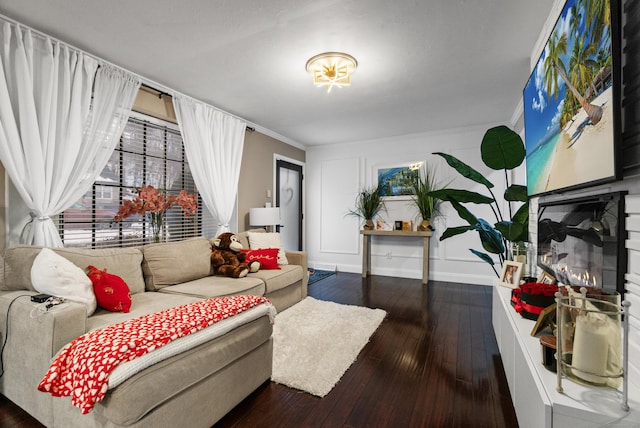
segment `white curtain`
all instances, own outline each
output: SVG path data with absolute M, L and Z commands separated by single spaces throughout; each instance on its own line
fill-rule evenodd
M 61 43 L 39 35 L 12 23 L 2 21 L 0 61 L 0 159 L 13 183 L 30 210 L 33 221 L 25 243 L 50 247 L 62 246 L 62 241 L 50 216 L 58 214 L 76 202 L 91 186 L 106 164 L 124 128 L 140 84 L 139 80 L 96 60 Z
M 246 123 L 232 116 L 219 111 L 208 105 L 186 97 L 174 96 L 173 101 L 177 119 L 183 138 L 185 150 L 191 171 L 200 194 L 206 206 L 218 221 L 216 236 L 230 230 L 229 226 L 236 200 L 241 164 Z

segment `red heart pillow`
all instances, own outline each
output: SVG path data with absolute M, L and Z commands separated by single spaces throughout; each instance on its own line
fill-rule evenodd
M 88 276 L 92 283 L 98 306 L 109 311 L 116 312 L 120 312 L 129 313 L 132 302 L 129 287 L 123 279 L 115 275 L 107 273 L 106 269 L 100 270 L 93 266 L 88 266 Z
M 278 256 L 279 248 L 266 248 L 264 249 L 257 249 L 253 250 L 247 249 L 240 250 L 247 254 L 245 262 L 249 263 L 256 260 L 260 262 L 260 269 L 281 269 L 278 263 Z

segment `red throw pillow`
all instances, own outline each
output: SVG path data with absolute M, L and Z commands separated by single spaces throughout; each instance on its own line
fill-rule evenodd
M 261 263 L 260 269 L 281 269 L 278 263 L 278 248 L 267 248 L 263 249 L 257 249 L 253 250 L 249 249 L 244 249 L 241 251 L 247 254 L 245 262 L 249 263 L 256 260 Z
M 107 273 L 106 269 L 100 270 L 93 266 L 88 266 L 88 276 L 92 283 L 98 306 L 109 311 L 116 312 L 120 312 L 129 313 L 132 302 L 129 287 L 123 279 L 115 275 Z

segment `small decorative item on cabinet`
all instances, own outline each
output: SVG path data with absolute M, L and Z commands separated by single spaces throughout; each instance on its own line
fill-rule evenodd
M 514 261 L 506 260 L 503 264 L 502 272 L 499 278 L 499 284 L 506 287 L 513 288 L 517 288 L 520 283 L 520 279 L 522 275 L 523 268 L 523 264 Z
M 558 291 L 558 287 L 552 284 L 544 284 L 532 282 L 520 284 L 520 293 L 519 295 L 520 301 L 518 306 L 516 306 L 516 311 L 519 312 L 522 317 L 533 320 L 537 320 L 539 316 L 545 309 L 554 304 L 555 300 L 554 294 Z
M 552 335 L 545 335 L 540 338 L 540 342 L 542 349 L 542 353 L 543 365 L 546 369 L 551 371 L 555 373 L 557 369 L 557 361 L 555 356 L 556 352 L 556 337 Z
M 557 382 L 557 390 L 563 393 L 562 382 L 563 375 L 582 385 L 617 388 L 623 384 L 621 405 L 624 410 L 629 410 L 626 377 L 627 370 L 629 302 L 620 303 L 620 294 L 616 291 L 590 287 L 576 287 L 564 286 L 556 293 L 557 311 L 557 353 L 558 357 Z

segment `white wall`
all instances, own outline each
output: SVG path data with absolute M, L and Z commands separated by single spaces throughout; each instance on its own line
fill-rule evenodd
M 503 174 L 486 169 L 480 158 L 480 144 L 485 131 L 494 125 L 460 129 L 443 132 L 409 135 L 377 140 L 355 142 L 349 144 L 311 147 L 306 151 L 307 169 L 306 181 L 307 201 L 307 249 L 310 267 L 323 268 L 336 267 L 338 271 L 360 273 L 362 268 L 361 221 L 355 217 L 345 215 L 353 208 L 357 192 L 363 187 L 375 184 L 374 172 L 378 167 L 395 166 L 423 161 L 435 167 L 444 184 L 455 178 L 449 187 L 463 188 L 486 193 L 486 190 L 461 177 L 439 157 L 432 154 L 439 151 L 454 155 L 486 175 L 496 186 L 494 193 L 500 196 L 504 190 Z M 430 246 L 430 279 L 465 283 L 491 285 L 496 275 L 490 267 L 470 252 L 469 248 L 482 250 L 477 233 L 469 232 L 440 242 L 439 237 L 446 227 L 463 225 L 456 212 L 446 202 L 443 212 L 444 216 L 435 221 L 436 230 Z M 421 279 L 422 243 L 420 238 L 372 237 L 372 274 Z M 382 217 L 389 222 L 396 220 L 419 220 L 418 214 L 408 200 L 387 202 L 387 213 L 382 213 Z M 474 206 L 469 209 L 479 217 L 496 222 L 488 206 Z

